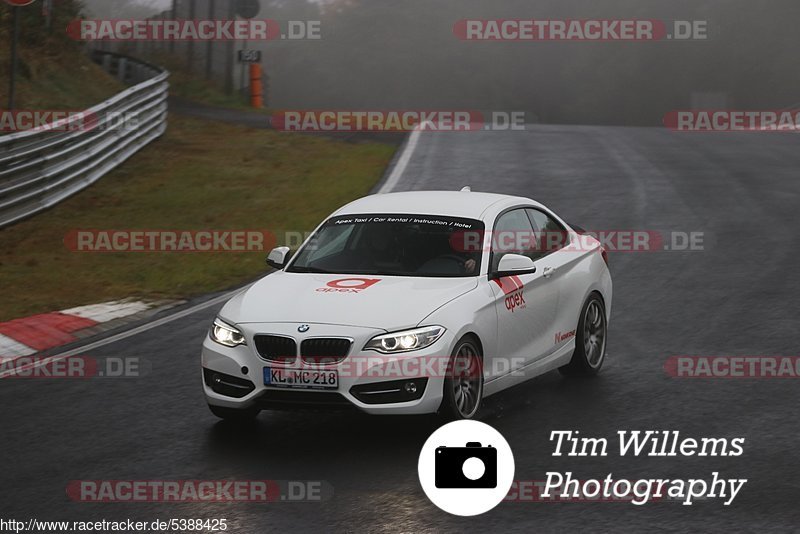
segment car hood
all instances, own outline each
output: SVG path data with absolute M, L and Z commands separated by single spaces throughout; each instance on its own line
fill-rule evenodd
M 426 278 L 389 276 L 339 275 L 304 273 L 290 273 L 279 271 L 262 279 L 230 300 L 220 313 L 221 319 L 238 324 L 255 323 L 304 323 L 333 324 L 395 330 L 414 327 L 427 316 L 442 305 L 477 287 L 477 278 Z

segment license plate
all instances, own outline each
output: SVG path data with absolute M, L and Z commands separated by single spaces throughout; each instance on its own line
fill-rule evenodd
M 338 370 L 317 370 L 276 368 L 264 367 L 263 371 L 264 375 L 264 382 L 265 386 L 285 388 L 316 389 L 338 389 Z

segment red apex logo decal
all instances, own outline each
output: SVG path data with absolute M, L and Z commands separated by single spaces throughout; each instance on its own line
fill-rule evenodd
M 514 275 L 497 279 L 494 279 L 494 282 L 500 287 L 504 294 L 508 295 L 513 293 L 524 286 L 519 276 Z
M 335 280 L 328 283 L 327 286 L 332 288 L 341 289 L 347 289 L 364 290 L 379 282 L 380 279 L 350 278 L 346 279 Z
M 513 275 L 514 276 L 505 277 L 493 280 L 500 288 L 506 296 L 505 301 L 506 309 L 513 313 L 516 309 L 527 307 L 524 297 L 524 285 L 519 276 Z
M 330 292 L 353 293 L 358 293 L 369 288 L 382 280 L 380 279 L 354 278 L 346 278 L 344 279 L 334 280 L 328 283 L 326 287 L 317 289 L 318 292 Z

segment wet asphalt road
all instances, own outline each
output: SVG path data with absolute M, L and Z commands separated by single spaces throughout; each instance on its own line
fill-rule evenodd
M 796 355 L 800 295 L 797 209 L 800 198 L 800 136 L 789 134 L 676 134 L 658 129 L 534 126 L 523 132 L 424 133 L 396 190 L 472 188 L 535 197 L 570 221 L 590 229 L 638 229 L 705 232 L 705 251 L 611 254 L 615 291 L 608 360 L 599 378 L 567 381 L 554 372 L 490 398 L 480 418 L 503 433 L 515 453 L 517 479 L 542 480 L 547 471 L 572 471 L 576 478 L 709 478 L 714 470 L 725 477 L 750 479 L 731 507 L 715 499 L 688 507 L 668 500 L 639 507 L 626 503 L 504 503 L 486 515 L 466 519 L 449 516 L 428 502 L 417 482 L 416 467 L 419 448 L 438 423 L 432 418 L 379 418 L 356 415 L 262 413 L 255 427 L 240 430 L 216 421 L 206 409 L 198 380 L 199 345 L 218 306 L 87 353 L 95 357 L 141 357 L 152 363 L 152 372 L 139 379 L 43 380 L 0 380 L 2 476 L 0 518 L 113 519 L 227 518 L 233 533 L 280 531 L 519 531 L 562 532 L 572 528 L 590 531 L 793 531 L 800 525 L 800 463 L 798 459 L 798 380 L 688 380 L 667 377 L 662 365 L 671 355 Z M 75 479 L 242 479 L 325 480 L 333 487 L 334 497 L 321 503 L 227 504 L 87 504 L 71 502 L 64 490 Z M 578 429 L 582 435 L 613 438 L 617 430 L 679 430 L 684 437 L 745 437 L 744 455 L 737 458 L 554 458 L 548 440 L 551 430 Z

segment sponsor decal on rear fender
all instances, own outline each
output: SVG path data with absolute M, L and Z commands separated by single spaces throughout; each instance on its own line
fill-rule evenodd
M 554 340 L 554 344 L 558 345 L 559 344 L 572 338 L 576 336 L 576 329 L 571 331 L 562 333 L 561 331 L 555 333 Z

